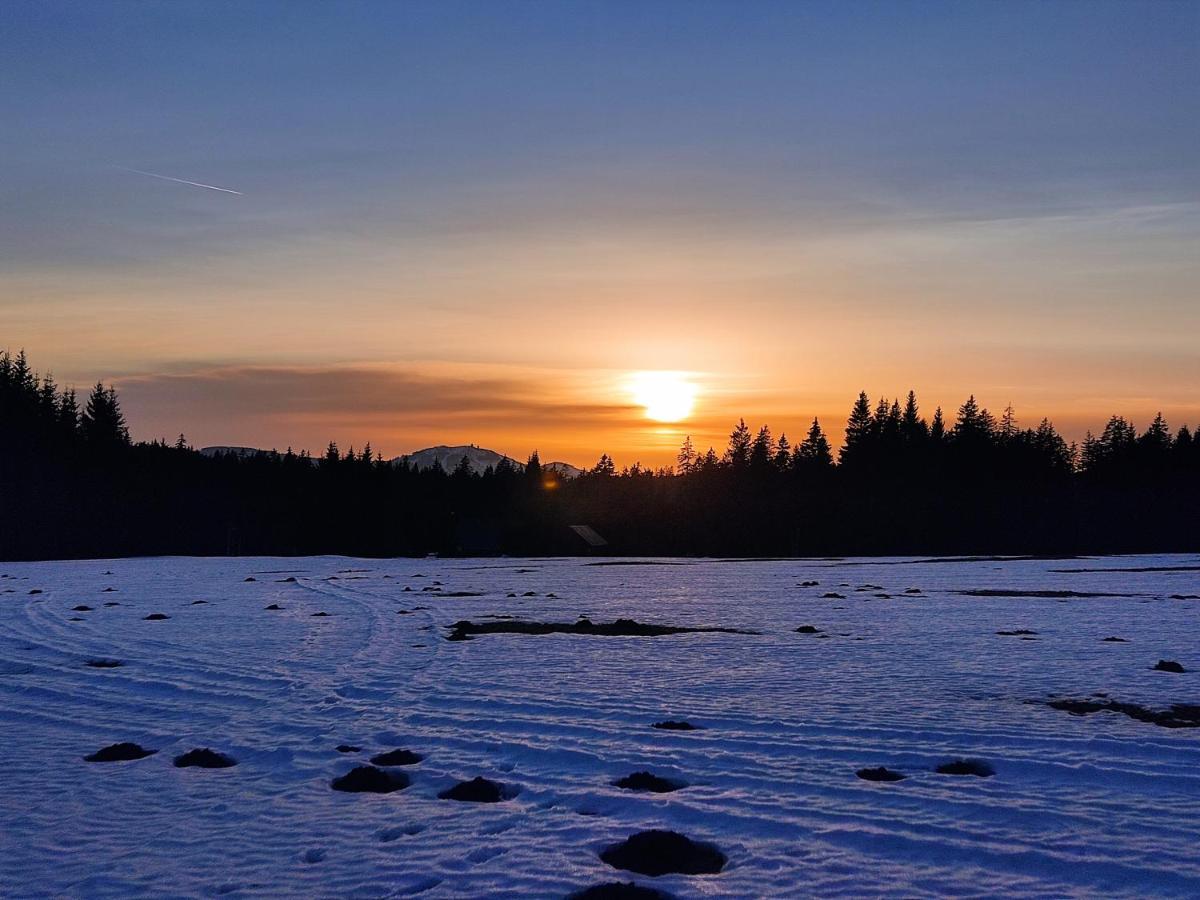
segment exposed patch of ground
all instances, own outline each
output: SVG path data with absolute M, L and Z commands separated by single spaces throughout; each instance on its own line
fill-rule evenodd
M 588 619 L 584 618 L 572 623 L 550 623 L 515 620 L 476 622 L 461 620 L 450 626 L 449 640 L 469 640 L 473 635 L 492 634 L 510 634 L 543 635 L 555 633 L 600 636 L 628 636 L 649 637 L 691 633 L 720 633 L 751 634 L 755 632 L 723 627 L 694 627 L 658 625 L 638 622 L 631 619 L 618 619 L 610 623 L 594 623 Z
M 197 748 L 180 755 L 174 759 L 175 767 L 227 768 L 237 765 L 236 760 L 225 754 L 206 748 Z
M 482 777 L 478 776 L 468 781 L 460 782 L 452 787 L 442 791 L 438 795 L 439 799 L 467 802 L 492 803 L 499 802 L 511 798 L 511 793 L 506 790 L 505 786 Z
M 346 774 L 332 780 L 331 787 L 335 790 L 345 792 L 388 793 L 406 788 L 412 783 L 406 774 L 399 772 L 391 772 L 371 766 L 357 766 Z
M 1057 573 L 1147 573 L 1185 571 L 1200 571 L 1200 565 L 1183 565 L 1181 566 L 1158 566 L 1111 568 L 1088 568 L 1054 569 L 1048 570 Z
M 962 776 L 990 777 L 995 774 L 995 770 L 987 763 L 981 760 L 969 759 L 958 759 L 951 762 L 940 764 L 935 769 L 935 773 Z
M 673 873 L 695 875 L 720 873 L 728 859 L 715 845 L 695 841 L 677 832 L 661 830 L 651 830 L 636 833 L 623 841 L 608 847 L 599 854 L 603 861 L 616 868 L 651 876 L 658 876 Z
M 882 767 L 874 767 L 872 768 L 864 768 L 857 770 L 856 776 L 861 779 L 876 782 L 893 782 L 904 780 L 907 776 L 901 773 Z
M 1103 711 L 1119 712 L 1136 720 L 1167 728 L 1183 728 L 1200 727 L 1200 705 L 1188 704 L 1175 704 L 1165 710 L 1153 710 L 1137 704 L 1127 703 L 1109 699 L 1089 700 L 1060 698 L 1045 701 L 1049 707 L 1067 712 L 1073 715 L 1082 716 Z
M 632 882 L 613 882 L 594 886 L 573 893 L 568 896 L 566 900 L 672 900 L 671 895 L 650 887 L 640 886 Z
M 135 743 L 129 742 L 119 742 L 105 747 L 83 758 L 88 762 L 105 762 L 138 760 L 157 753 L 157 750 L 148 750 Z
M 612 781 L 613 785 L 623 789 L 659 793 L 669 793 L 687 786 L 683 782 L 654 775 L 647 771 L 639 771 Z
M 370 758 L 370 762 L 377 766 L 401 766 L 414 765 L 422 761 L 423 756 L 406 749 L 398 749 L 384 753 L 378 754 Z
M 987 597 L 1018 597 L 1041 598 L 1099 598 L 1126 597 L 1135 595 L 1100 592 L 1085 592 L 1069 590 L 1033 590 L 1011 589 L 963 589 L 951 592 L 964 596 Z

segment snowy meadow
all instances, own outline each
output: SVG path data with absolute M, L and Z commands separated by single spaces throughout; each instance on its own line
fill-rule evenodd
M 164 558 L 0 564 L 0 885 L 5 896 L 279 896 L 564 897 L 604 883 L 635 883 L 675 897 L 1015 895 L 1200 896 L 1200 742 L 1200 555 L 1054 559 L 597 560 L 531 559 Z M 631 836 L 665 830 L 690 838 L 706 872 L 650 874 Z

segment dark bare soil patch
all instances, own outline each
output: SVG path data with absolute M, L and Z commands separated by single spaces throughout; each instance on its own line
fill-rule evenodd
M 94 762 L 106 762 L 138 760 L 157 753 L 157 750 L 148 750 L 135 743 L 129 742 L 119 742 L 105 747 L 91 754 L 84 757 L 85 761 Z
M 670 895 L 654 888 L 641 886 L 631 882 L 612 882 L 590 887 L 573 893 L 568 896 L 566 900 L 674 900 Z
M 647 771 L 639 771 L 615 780 L 611 783 L 621 789 L 658 793 L 669 793 L 687 786 L 684 782 L 657 776 Z
M 1200 705 L 1176 704 L 1165 710 L 1154 710 L 1135 704 L 1108 699 L 1098 700 L 1084 700 L 1067 698 L 1051 699 L 1045 704 L 1054 709 L 1065 711 L 1073 715 L 1082 716 L 1104 711 L 1116 712 L 1140 721 L 1167 728 L 1187 728 L 1200 727 Z
M 331 787 L 335 790 L 344 792 L 389 793 L 407 788 L 412 782 L 404 773 L 387 771 L 371 766 L 357 766 L 346 774 L 331 780 Z
M 969 759 L 958 759 L 951 762 L 944 763 L 936 767 L 935 771 L 939 774 L 962 776 L 991 777 L 995 774 L 995 770 L 987 763 L 981 760 Z
M 874 767 L 872 768 L 864 768 L 857 770 L 856 776 L 861 779 L 876 782 L 894 782 L 904 780 L 907 776 L 901 773 L 882 767 Z
M 610 623 L 593 623 L 590 619 L 582 618 L 574 623 L 550 623 L 515 620 L 476 622 L 461 620 L 450 626 L 449 640 L 466 640 L 475 635 L 490 634 L 510 634 L 543 635 L 557 633 L 598 636 L 624 636 L 651 637 L 690 633 L 721 633 L 752 634 L 752 632 L 722 627 L 692 627 L 659 625 L 643 623 L 630 619 L 618 619 Z
M 1032 590 L 1010 589 L 965 589 L 952 592 L 964 596 L 987 597 L 1017 597 L 1040 598 L 1097 598 L 1126 597 L 1132 595 L 1103 592 L 1087 592 L 1068 590 Z
M 400 766 L 415 765 L 423 760 L 423 756 L 406 749 L 398 749 L 384 753 L 378 754 L 370 758 L 370 762 L 377 766 Z
M 638 832 L 624 841 L 610 846 L 600 853 L 601 860 L 616 868 L 651 876 L 675 873 L 694 875 L 720 873 L 727 862 L 727 857 L 715 845 L 695 841 L 677 832 L 661 830 Z
M 1183 565 L 1181 566 L 1157 566 L 1114 568 L 1084 568 L 1056 569 L 1048 570 L 1057 573 L 1144 573 L 1190 571 L 1200 571 L 1200 565 Z
M 175 757 L 173 766 L 181 768 L 189 767 L 212 768 L 228 768 L 237 765 L 236 760 L 225 754 L 206 748 L 197 748 Z
M 1187 671 L 1181 664 L 1176 661 L 1160 659 L 1153 668 L 1153 670 L 1181 674 Z
M 465 802 L 494 803 L 509 799 L 512 795 L 503 785 L 485 778 L 478 776 L 468 781 L 463 781 L 437 794 L 439 799 Z

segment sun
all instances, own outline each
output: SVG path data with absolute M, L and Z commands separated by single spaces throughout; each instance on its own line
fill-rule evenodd
M 635 403 L 643 407 L 646 417 L 655 421 L 667 423 L 683 421 L 692 413 L 698 391 L 697 387 L 684 372 L 670 371 L 638 371 L 629 376 L 629 391 Z

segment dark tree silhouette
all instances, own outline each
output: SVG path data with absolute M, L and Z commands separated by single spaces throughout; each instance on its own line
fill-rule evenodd
M 1118 415 L 1076 449 L 1047 420 L 1023 430 L 1011 404 L 998 422 L 970 396 L 948 430 L 939 408 L 927 426 L 913 391 L 902 404 L 859 395 L 850 413 L 839 465 L 817 419 L 795 447 L 763 425 L 754 437 L 742 419 L 733 430 L 723 459 L 712 448 L 697 454 L 690 437 L 682 445 L 676 470 L 650 470 L 636 463 L 618 472 L 607 453 L 584 475 L 568 481 L 542 466 L 536 450 L 523 468 L 506 459 L 478 474 L 464 457 L 451 472 L 384 460 L 369 446 L 342 455 L 333 441 L 317 461 L 304 452 L 201 455 L 185 440 L 132 443 L 115 389 L 97 383 L 81 412 L 73 390 L 33 371 L 23 351 L 0 355 L 0 555 L 8 559 L 170 554 L 342 554 L 376 556 L 436 553 L 567 554 L 587 550 L 569 525 L 588 523 L 608 540 L 611 553 L 710 555 L 1006 553 L 1054 554 L 1194 550 L 1200 541 L 1200 441 L 1186 424 L 1173 432 L 1161 414 L 1142 431 Z

